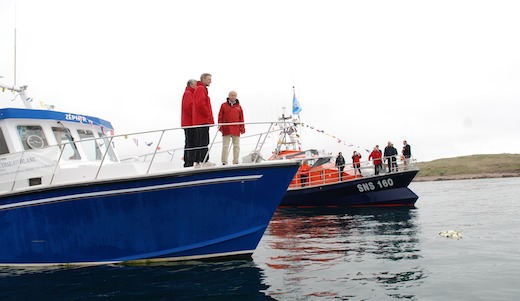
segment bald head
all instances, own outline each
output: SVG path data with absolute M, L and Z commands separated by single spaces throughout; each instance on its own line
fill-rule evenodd
M 228 97 L 230 101 L 234 103 L 236 101 L 237 97 L 237 92 L 235 91 L 231 91 L 228 93 Z

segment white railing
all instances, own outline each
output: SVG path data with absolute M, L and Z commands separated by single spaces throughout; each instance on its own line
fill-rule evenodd
M 152 173 L 183 169 L 184 141 L 184 128 L 171 128 L 159 130 L 118 135 L 106 136 L 100 138 L 76 139 L 62 143 L 16 153 L 11 153 L 0 156 L 0 193 L 13 191 L 39 185 L 50 185 L 63 183 L 145 175 Z M 276 122 L 256 122 L 252 123 L 236 123 L 227 125 L 244 124 L 247 132 L 240 137 L 240 161 L 255 162 L 260 162 L 259 158 L 268 158 L 275 147 L 262 153 L 267 146 L 266 141 L 275 131 L 273 127 Z M 218 129 L 222 124 L 209 125 L 211 138 L 205 161 L 211 160 L 220 166 L 222 150 L 222 136 Z M 233 151 L 230 151 L 228 161 L 232 162 Z M 248 156 L 256 159 L 252 160 L 243 160 Z
M 417 169 L 417 162 L 415 158 L 411 158 L 405 159 L 400 156 L 393 156 L 395 159 L 395 165 L 390 164 L 390 170 L 387 161 L 389 158 L 384 157 L 382 166 L 377 175 L 372 161 L 361 161 L 359 169 L 354 167 L 352 162 L 345 165 L 341 176 L 340 173 L 339 166 L 334 168 L 334 159 L 330 156 L 318 156 L 310 158 L 295 158 L 292 160 L 305 161 L 315 161 L 321 158 L 331 158 L 330 163 L 324 166 L 326 168 L 320 170 L 312 169 L 308 172 L 298 172 L 290 188 L 306 187 L 311 186 L 322 185 L 331 183 L 335 183 L 339 181 L 348 181 L 362 177 L 368 178 L 393 173 Z M 302 183 L 302 176 L 306 179 L 306 183 Z M 312 168 L 313 164 L 309 164 Z

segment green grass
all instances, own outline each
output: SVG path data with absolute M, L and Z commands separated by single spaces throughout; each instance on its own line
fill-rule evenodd
M 512 173 L 520 173 L 520 154 L 483 154 L 479 155 L 475 155 L 459 157 L 439 159 L 427 162 L 418 162 L 418 166 L 420 171 L 417 177 L 442 176 L 464 175 L 473 174 L 489 174 Z

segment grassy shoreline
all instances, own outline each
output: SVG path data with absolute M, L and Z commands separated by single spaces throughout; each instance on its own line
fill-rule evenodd
M 417 162 L 420 171 L 414 180 L 417 182 L 428 181 L 457 180 L 466 179 L 494 178 L 513 177 L 520 177 L 520 154 L 483 154 L 479 155 L 475 155 L 459 157 L 439 159 L 427 162 Z

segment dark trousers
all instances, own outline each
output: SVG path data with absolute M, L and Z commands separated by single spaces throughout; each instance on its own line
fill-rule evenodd
M 300 177 L 301 186 L 304 187 L 305 187 L 307 181 L 308 175 L 306 174 L 301 174 Z
M 340 181 L 342 181 L 343 172 L 344 168 L 344 166 L 340 166 L 339 168 L 338 166 L 339 174 Z
M 193 162 L 203 162 L 205 157 L 208 153 L 209 137 L 209 126 L 206 126 L 202 127 L 196 128 L 196 132 L 194 145 L 195 149 L 194 151 Z M 209 155 L 207 159 L 208 161 L 209 159 Z
M 388 167 L 389 171 L 387 172 L 398 171 L 396 159 L 395 157 L 391 157 L 389 158 L 388 159 Z
M 194 149 L 192 149 L 196 146 L 194 144 L 196 140 L 196 137 L 197 133 L 196 128 L 186 128 L 188 129 L 184 129 L 185 135 L 184 157 L 184 167 L 188 167 L 193 166 L 194 160 Z
M 361 175 L 360 163 L 354 163 L 353 166 L 356 171 L 357 169 L 357 172 Z
M 382 164 L 375 164 L 374 167 L 374 173 L 375 175 L 379 175 L 380 170 L 384 167 L 383 166 Z

